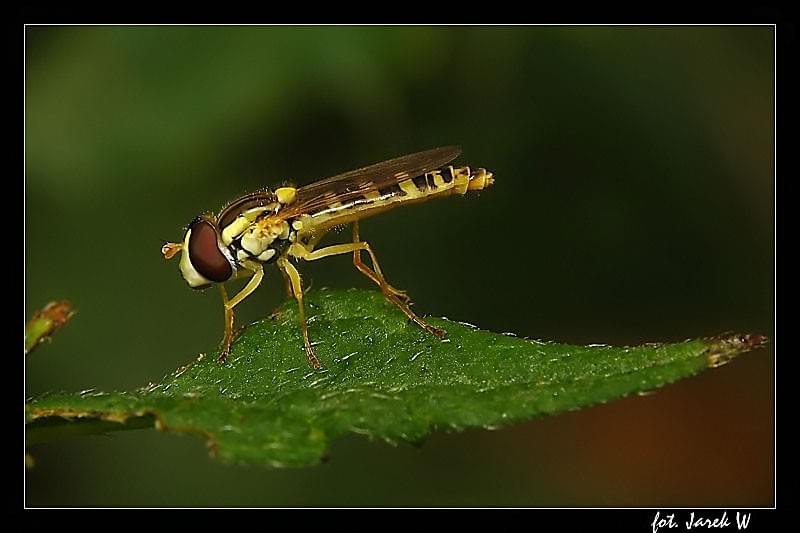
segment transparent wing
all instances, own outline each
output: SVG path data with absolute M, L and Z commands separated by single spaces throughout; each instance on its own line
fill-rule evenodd
M 407 155 L 378 163 L 330 177 L 299 188 L 294 203 L 281 211 L 281 215 L 287 218 L 314 211 L 333 202 L 346 202 L 374 190 L 382 189 L 407 179 L 416 177 L 446 165 L 460 155 L 462 149 L 457 146 L 447 146 Z

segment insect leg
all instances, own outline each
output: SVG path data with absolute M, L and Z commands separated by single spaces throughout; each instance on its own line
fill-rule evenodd
M 380 287 L 385 297 L 397 307 L 411 320 L 423 329 L 436 336 L 441 337 L 446 336 L 446 330 L 428 324 L 413 312 L 402 298 L 392 292 L 383 277 L 362 263 L 355 266 Z M 313 261 L 326 257 L 365 250 L 374 258 L 374 254 L 366 241 L 334 245 L 310 252 L 299 246 L 290 248 L 290 253 L 307 261 Z
M 298 303 L 299 315 L 300 323 L 309 364 L 316 370 L 321 368 L 320 362 L 316 355 L 309 339 L 307 323 L 304 310 L 302 284 L 300 275 L 296 268 L 284 257 L 278 258 L 277 265 L 280 270 L 284 271 L 290 280 L 292 291 Z
M 383 275 L 378 262 L 377 257 L 369 245 L 366 242 L 367 246 L 366 250 L 370 256 L 374 270 L 368 268 L 361 260 L 361 249 L 355 250 L 353 259 L 354 265 L 360 272 L 366 275 L 374 282 L 379 285 L 384 293 L 387 291 L 391 293 L 408 305 L 411 299 L 405 291 L 397 289 L 390 285 Z M 353 235 L 353 243 L 362 242 L 359 235 L 359 223 L 357 220 L 352 223 Z
M 279 268 L 279 272 L 280 271 L 284 280 L 285 287 L 287 298 L 293 297 L 292 283 L 289 276 L 283 268 Z
M 380 287 L 385 297 L 393 303 L 411 320 L 428 332 L 438 337 L 445 337 L 446 331 L 442 329 L 431 325 L 424 321 L 410 309 L 409 305 L 410 301 L 410 297 L 403 291 L 394 288 L 386 281 L 379 267 L 376 256 L 367 242 L 360 241 L 370 256 L 374 269 L 371 269 L 362 262 L 360 256 L 361 248 L 355 250 L 353 260 L 354 265 L 358 270 L 369 278 Z M 357 221 L 354 225 L 354 240 L 358 240 L 358 228 Z
M 225 317 L 225 325 L 223 343 L 223 349 L 218 359 L 218 362 L 223 363 L 229 353 L 233 335 L 234 317 L 233 308 L 228 306 L 229 301 L 226 289 L 225 289 L 224 284 L 219 284 L 223 301 Z
M 251 278 L 243 289 L 233 298 L 229 300 L 224 286 L 220 284 L 223 300 L 225 312 L 225 333 L 223 341 L 223 349 L 218 359 L 220 363 L 224 362 L 230 352 L 231 345 L 233 340 L 233 333 L 234 319 L 233 308 L 253 292 L 258 287 L 262 280 L 264 273 L 263 268 L 259 265 Z

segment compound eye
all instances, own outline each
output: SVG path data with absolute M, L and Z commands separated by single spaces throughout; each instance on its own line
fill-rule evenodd
M 198 273 L 207 279 L 216 282 L 225 282 L 232 276 L 232 267 L 218 247 L 217 232 L 213 224 L 205 219 L 199 219 L 191 225 L 191 232 L 188 247 L 189 258 L 192 265 Z

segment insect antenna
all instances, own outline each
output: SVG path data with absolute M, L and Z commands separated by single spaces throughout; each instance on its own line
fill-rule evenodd
M 162 243 L 161 252 L 165 259 L 169 260 L 173 258 L 177 253 L 181 251 L 183 247 L 183 243 L 175 243 L 169 242 L 163 239 L 159 239 Z

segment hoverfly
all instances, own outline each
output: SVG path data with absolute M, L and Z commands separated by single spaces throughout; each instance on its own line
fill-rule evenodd
M 229 203 L 216 215 L 208 213 L 197 216 L 188 226 L 182 243 L 166 243 L 162 248 L 162 255 L 169 260 L 182 251 L 179 265 L 183 278 L 193 289 L 204 289 L 216 283 L 220 286 L 225 311 L 225 326 L 222 350 L 218 360 L 223 363 L 230 351 L 234 335 L 234 307 L 252 293 L 262 281 L 265 265 L 275 263 L 283 276 L 288 294 L 297 300 L 305 349 L 310 366 L 318 370 L 321 365 L 310 340 L 304 311 L 302 279 L 292 260 L 313 261 L 331 256 L 352 253 L 354 266 L 381 288 L 382 294 L 416 324 L 433 335 L 443 337 L 447 332 L 427 323 L 411 310 L 409 295 L 389 284 L 369 243 L 360 238 L 358 221 L 398 206 L 486 188 L 494 183 L 493 173 L 481 168 L 445 166 L 461 153 L 460 147 L 450 146 L 433 149 L 400 157 L 341 174 L 298 188 L 285 186 L 274 190 L 264 189 L 244 195 Z M 322 237 L 331 229 L 346 224 L 352 224 L 352 242 L 315 249 Z M 245 277 L 250 279 L 239 293 L 230 299 L 224 287 L 224 282 Z M 371 266 L 362 262 L 362 250 L 370 256 Z

